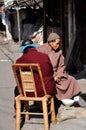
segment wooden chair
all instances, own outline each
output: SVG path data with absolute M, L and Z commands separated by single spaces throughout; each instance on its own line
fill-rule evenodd
M 56 122 L 56 118 L 54 104 L 54 97 L 50 95 L 47 95 L 44 82 L 43 79 L 41 69 L 39 65 L 40 64 L 12 64 L 12 68 L 14 73 L 14 75 L 18 88 L 18 89 L 20 93 L 20 95 L 15 98 L 16 104 L 16 130 L 20 130 L 20 121 L 21 123 L 20 118 L 22 113 L 23 114 L 25 115 L 25 121 L 29 119 L 29 115 L 43 115 L 44 121 L 44 130 L 49 130 L 49 120 L 48 116 L 51 115 L 51 120 L 52 122 Z M 37 92 L 35 83 L 34 74 L 34 69 L 36 69 L 36 70 L 39 74 L 41 82 L 43 88 L 44 96 L 40 97 L 37 97 Z M 40 101 L 42 104 L 42 113 L 38 112 L 29 112 L 29 101 L 38 102 Z M 25 103 L 25 107 L 23 112 L 21 112 L 21 102 L 24 101 Z M 27 97 L 27 92 L 30 93 L 34 93 L 34 97 Z M 18 75 L 20 75 L 20 79 L 19 77 Z

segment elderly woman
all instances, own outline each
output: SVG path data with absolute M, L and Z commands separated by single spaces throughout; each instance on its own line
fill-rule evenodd
M 44 44 L 36 49 L 39 51 L 45 53 L 48 55 L 51 61 L 53 67 L 54 75 L 53 75 L 56 85 L 57 94 L 56 96 L 58 100 L 61 100 L 67 98 L 71 98 L 75 97 L 75 96 L 80 94 L 80 89 L 78 84 L 75 78 L 71 76 L 68 74 L 67 73 L 65 69 L 64 58 L 63 53 L 62 55 L 62 50 L 60 48 L 60 43 L 61 39 L 59 35 L 55 33 L 51 33 L 48 38 L 47 43 Z

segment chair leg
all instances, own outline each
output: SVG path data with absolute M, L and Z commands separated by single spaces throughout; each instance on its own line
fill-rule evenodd
M 28 106 L 29 108 L 28 104 L 28 101 L 25 101 L 25 112 L 28 112 Z M 29 114 L 26 113 L 25 116 L 25 120 L 26 122 L 29 118 Z
M 20 119 L 21 115 L 20 114 L 21 107 L 20 100 L 16 99 L 16 130 L 20 130 L 20 122 L 21 124 Z
M 44 120 L 44 130 L 49 130 L 49 126 L 48 113 L 47 103 L 46 99 L 42 101 L 43 112 Z
M 55 98 L 51 98 L 51 107 L 50 105 L 51 113 L 51 118 L 52 122 L 57 122 L 57 118 L 55 112 L 54 99 Z

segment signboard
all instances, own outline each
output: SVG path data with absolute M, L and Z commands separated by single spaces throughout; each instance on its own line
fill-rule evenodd
M 4 3 L 5 7 L 8 7 L 13 4 L 14 0 L 4 0 Z

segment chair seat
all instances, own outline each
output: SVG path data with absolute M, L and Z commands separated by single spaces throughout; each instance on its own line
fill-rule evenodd
M 52 96 L 50 95 L 45 95 L 42 97 L 28 97 L 21 95 L 17 95 L 19 96 L 15 97 L 15 101 L 16 99 L 16 98 L 23 101 L 24 100 L 29 101 L 27 100 L 32 101 L 34 100 L 35 101 L 40 101 L 44 99 L 47 100 L 50 98 L 52 98 Z

